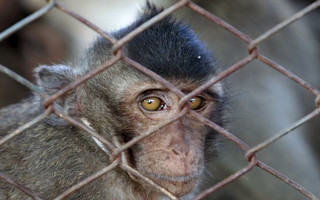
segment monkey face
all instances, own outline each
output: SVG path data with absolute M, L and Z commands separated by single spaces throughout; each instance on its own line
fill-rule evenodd
M 204 143 L 208 131 L 206 127 L 197 121 L 191 118 L 187 114 L 181 118 L 162 128 L 156 131 L 150 136 L 139 142 L 130 150 L 132 157 L 132 163 L 133 167 L 175 195 L 182 196 L 191 192 L 197 185 L 199 176 L 202 174 L 204 166 Z M 126 91 L 120 105 L 122 112 L 126 118 L 126 122 L 132 130 L 123 130 L 123 134 L 130 138 L 137 136 L 144 133 L 149 129 L 158 125 L 165 120 L 172 118 L 177 115 L 181 111 L 178 104 L 180 100 L 177 95 L 157 83 L 152 83 L 148 82 L 132 86 Z M 209 117 L 215 106 L 213 97 L 207 94 L 202 94 L 190 99 L 190 108 L 195 111 L 207 117 Z M 188 93 L 194 89 L 195 84 L 183 84 L 180 88 L 183 92 Z

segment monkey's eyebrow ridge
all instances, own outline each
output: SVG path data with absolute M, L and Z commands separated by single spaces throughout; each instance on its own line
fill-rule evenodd
M 208 95 L 214 99 L 219 99 L 220 95 L 214 91 L 210 90 L 205 90 L 204 93 Z

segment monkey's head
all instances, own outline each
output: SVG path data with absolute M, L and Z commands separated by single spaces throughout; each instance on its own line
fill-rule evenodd
M 180 99 L 178 95 L 171 91 L 161 84 L 121 61 L 109 68 L 78 87 L 72 96 L 73 100 L 64 104 L 73 104 L 67 108 L 80 117 L 86 118 L 97 132 L 110 140 L 116 137 L 122 144 L 158 125 L 165 120 L 172 118 L 181 112 L 178 103 Z M 196 186 L 204 168 L 205 155 L 214 147 L 216 137 L 215 133 L 193 118 L 187 115 L 156 131 L 150 136 L 137 143 L 126 152 L 129 156 L 130 164 L 141 173 L 177 196 L 183 196 L 193 191 Z M 128 42 L 123 49 L 125 55 L 143 65 L 166 79 L 186 94 L 191 92 L 217 74 L 217 64 L 203 43 L 199 41 L 195 35 L 188 26 L 168 17 L 155 24 Z M 75 68 L 66 67 L 54 68 L 43 67 L 38 69 L 39 78 L 43 80 L 48 75 L 44 76 L 44 71 L 61 78 L 52 78 L 64 83 L 68 80 L 73 81 L 75 77 L 80 76 L 99 66 L 112 57 L 111 44 L 103 38 L 98 38 L 96 42 L 90 47 L 81 64 Z M 223 92 L 220 82 L 201 94 L 190 99 L 190 109 L 220 124 L 222 118 Z M 128 27 L 114 33 L 114 37 L 120 38 L 160 12 L 151 5 L 146 10 L 137 21 Z M 151 190 L 147 185 L 141 184 Z

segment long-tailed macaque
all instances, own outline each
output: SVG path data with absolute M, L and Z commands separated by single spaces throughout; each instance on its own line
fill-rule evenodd
M 228 111 L 229 130 L 250 145 L 253 146 L 282 130 L 314 109 L 314 96 L 301 87 L 264 64 L 255 61 L 227 78 L 228 84 L 232 88 L 223 93 L 232 93 L 232 110 Z M 319 148 L 319 118 L 310 122 L 258 153 L 258 158 L 294 180 L 316 195 L 320 197 Z M 319 9 L 318 9 L 276 34 L 259 45 L 260 52 L 272 59 L 318 88 L 320 84 L 319 80 L 319 29 L 312 29 L 311 26 L 319 26 Z M 237 28 L 254 39 L 258 36 L 304 7 L 298 4 L 307 0 L 292 1 L 288 0 L 275 0 L 221 0 L 199 1 L 193 1 Z M 276 199 L 287 200 L 308 199 L 283 182 L 257 167 L 243 177 L 212 194 L 208 199 L 247 200 L 255 199 L 264 200 Z M 188 8 L 184 8 L 182 15 L 184 21 L 189 22 L 192 28 L 207 45 L 209 49 L 213 49 L 216 57 L 223 63 L 222 67 L 228 67 L 248 55 L 246 43 Z M 137 6 L 137 1 L 144 2 L 144 0 L 123 0 L 115 1 L 97 0 L 93 2 L 83 0 L 67 1 L 60 0 L 81 14 L 86 16 L 101 27 L 111 28 L 118 27 L 125 17 L 131 16 L 128 12 Z M 242 151 L 235 145 L 224 142 L 216 159 L 207 164 L 199 191 L 209 187 L 248 164 Z M 54 25 L 64 33 L 68 33 L 69 37 L 67 41 L 72 48 L 72 56 L 77 52 L 86 41 L 92 39 L 86 31 L 92 31 L 59 12 L 52 12 L 45 16 L 48 22 Z M 64 123 L 64 121 L 53 117 L 51 121 Z M 27 4 L 38 3 L 42 1 L 28 1 Z M 7 93 L 2 93 L 1 98 L 7 98 Z M 153 1 L 157 4 L 162 4 L 166 1 Z M 176 1 L 168 0 L 171 4 Z M 112 17 L 115 12 L 119 15 Z M 97 147 L 96 142 L 91 145 Z M 109 160 L 106 154 L 104 159 Z M 10 56 L 5 58 L 10 60 Z M 7 87 L 7 83 L 2 85 Z M 93 139 L 89 137 L 89 142 Z M 310 137 L 310 141 L 305 139 Z M 2 64 L 6 63 L 1 60 Z
M 56 109 L 86 124 L 110 141 L 115 138 L 123 144 L 167 119 L 174 117 L 182 111 L 178 104 L 180 97 L 161 84 L 123 62 L 119 62 L 95 76 L 55 102 Z M 44 199 L 52 199 L 75 184 L 110 164 L 109 156 L 95 139 L 53 114 L 42 122 L 35 125 L 1 146 L 0 157 L 0 170 L 21 184 L 29 188 Z M 139 172 L 178 197 L 189 195 L 195 190 L 203 173 L 205 161 L 214 155 L 217 133 L 187 115 L 158 130 L 152 135 L 137 143 L 126 152 L 130 165 Z M 124 46 L 123 51 L 125 55 L 145 66 L 166 79 L 187 94 L 216 75 L 219 66 L 217 62 L 188 26 L 170 17 L 167 17 L 135 37 Z M 105 39 L 100 37 L 91 46 L 81 61 L 72 66 L 67 65 L 41 66 L 34 70 L 38 86 L 50 95 L 112 58 L 112 45 Z M 133 180 L 127 172 L 116 168 L 73 194 L 68 198 L 77 199 L 160 199 L 166 196 L 154 188 L 140 180 Z M 36 94 L 20 103 L 2 109 L 0 113 L 0 132 L 2 137 L 42 113 L 44 109 L 39 95 Z M 223 108 L 225 97 L 222 84 L 218 83 L 201 94 L 190 99 L 190 109 L 212 120 L 218 124 L 223 125 Z M 119 39 L 160 12 L 153 6 L 149 4 L 141 15 L 132 25 L 111 34 Z M 0 199 L 27 199 L 26 195 L 6 182 L 1 180 Z

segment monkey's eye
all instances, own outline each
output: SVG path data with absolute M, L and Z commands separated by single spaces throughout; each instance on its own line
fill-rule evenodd
M 164 106 L 164 103 L 160 98 L 156 97 L 148 97 L 144 99 L 141 102 L 141 104 L 142 108 L 148 111 L 151 111 L 162 110 Z
M 197 97 L 194 97 L 189 100 L 190 104 L 190 108 L 193 110 L 196 110 L 202 108 L 205 104 L 205 99 L 199 96 L 195 96 Z

